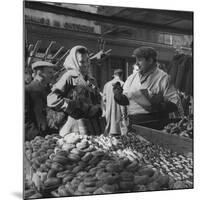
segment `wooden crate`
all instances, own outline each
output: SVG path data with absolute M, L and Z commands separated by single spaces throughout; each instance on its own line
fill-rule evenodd
M 149 128 L 138 125 L 132 125 L 132 131 L 137 134 L 141 136 L 154 144 L 159 144 L 159 145 L 181 154 L 187 155 L 191 155 L 193 151 L 193 141 L 192 139 L 168 134 L 162 131 Z

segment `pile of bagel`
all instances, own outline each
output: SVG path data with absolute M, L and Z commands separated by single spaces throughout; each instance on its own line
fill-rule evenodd
M 34 170 L 34 177 L 33 181 L 37 190 L 41 193 L 43 197 L 52 197 L 101 194 L 146 191 L 172 189 L 173 187 L 173 180 L 167 175 L 163 175 L 151 165 L 144 165 L 140 163 L 138 159 L 130 159 L 126 157 L 120 157 L 96 146 L 89 136 L 84 136 L 74 133 L 72 133 L 62 138 L 54 136 L 38 137 L 31 141 L 26 143 L 25 147 L 26 151 L 26 155 L 30 162 Z

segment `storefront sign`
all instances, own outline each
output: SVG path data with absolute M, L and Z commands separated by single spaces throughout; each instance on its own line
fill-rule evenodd
M 83 19 L 79 19 L 72 17 L 61 16 L 51 13 L 47 13 L 39 11 L 31 10 L 32 9 L 29 9 L 25 10 L 25 22 L 34 23 L 59 28 L 67 29 L 67 30 L 83 32 L 92 33 L 100 33 L 100 26 L 94 24 L 94 22 Z

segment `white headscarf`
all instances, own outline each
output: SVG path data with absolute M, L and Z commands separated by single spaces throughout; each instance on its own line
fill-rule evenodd
M 69 55 L 66 58 L 63 65 L 64 65 L 64 67 L 68 70 L 75 70 L 80 73 L 80 70 L 78 62 L 76 56 L 77 51 L 80 49 L 86 49 L 84 50 L 88 51 L 86 47 L 78 45 L 79 46 L 74 46 L 70 51 Z

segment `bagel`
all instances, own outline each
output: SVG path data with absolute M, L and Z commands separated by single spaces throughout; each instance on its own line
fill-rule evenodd
M 49 157 L 52 161 L 55 156 L 56 156 L 55 153 L 53 153 L 49 155 Z
M 69 161 L 69 159 L 63 156 L 57 155 L 51 160 L 58 163 L 62 165 L 64 165 L 68 163 Z
M 66 185 L 66 183 L 71 181 L 74 177 L 74 174 L 71 173 L 71 174 L 64 175 L 66 176 L 63 178 L 63 183 L 65 183 Z
M 72 173 L 76 173 L 75 174 L 82 170 L 83 167 L 79 166 L 75 167 L 72 171 Z
M 68 196 L 68 194 L 66 190 L 64 185 L 63 185 L 59 187 L 58 190 L 58 194 L 63 197 L 66 196 Z
M 94 150 L 96 148 L 92 145 L 89 145 L 87 148 L 83 149 L 81 149 L 82 151 L 86 153 L 86 152 L 90 152 Z
M 169 183 L 169 176 L 167 175 L 161 175 L 161 177 L 160 175 L 158 179 L 156 179 L 157 184 L 158 182 L 160 186 L 163 187 L 168 187 Z
M 159 171 L 157 170 L 155 170 L 153 175 L 150 177 L 149 178 L 148 182 L 152 182 L 158 179 L 160 176 L 161 175 Z
M 53 178 L 49 178 L 44 182 L 44 186 L 46 187 L 57 186 L 62 183 L 61 182 L 61 180 L 59 178 L 51 177 Z
M 47 172 L 43 172 L 42 174 L 41 172 L 40 178 L 42 182 L 46 181 L 47 179 Z
M 83 171 L 79 171 L 77 174 L 77 176 L 82 177 L 88 174 L 86 173 L 88 172 Z
M 71 185 L 71 183 L 66 183 L 65 186 L 66 191 L 71 195 L 74 195 L 74 191 L 75 192 Z
M 133 181 L 120 181 L 119 186 L 121 190 L 125 191 L 133 189 L 134 185 Z
M 114 193 L 117 189 L 118 191 L 118 187 L 119 188 L 117 184 L 110 185 L 108 184 L 104 184 L 101 188 L 103 189 L 105 193 Z
M 99 170 L 98 172 L 97 170 L 96 176 L 98 180 L 104 180 L 108 177 L 110 173 L 103 171 Z
M 83 193 L 77 190 L 78 191 L 75 191 L 73 195 L 78 196 L 82 196 L 83 194 Z
M 97 189 L 98 188 L 105 184 L 106 183 L 102 180 L 97 180 L 96 185 Z
M 57 193 L 59 192 L 53 191 L 51 191 L 52 198 L 53 197 L 59 197 L 61 196 Z
M 70 144 L 74 144 L 80 141 L 80 136 L 76 133 L 69 133 L 71 134 L 67 134 L 64 138 L 64 142 L 65 141 Z
M 51 155 L 49 154 L 54 153 L 54 150 L 52 149 L 47 149 L 47 154 Z
M 109 172 L 117 172 L 121 171 L 120 166 L 120 165 L 112 163 L 110 163 L 106 165 L 106 170 Z
M 99 168 L 95 167 L 93 169 L 92 167 L 89 171 L 89 174 L 94 175 L 95 175 L 97 171 Z
M 85 187 L 86 194 L 88 191 L 88 193 L 92 193 L 97 189 L 95 185 L 94 187 Z
M 59 171 L 63 171 L 64 170 L 64 166 L 59 163 L 55 162 L 53 162 L 51 166 L 51 168 L 57 170 L 59 173 Z
M 58 172 L 56 176 L 58 178 L 63 178 L 67 175 L 71 173 L 69 170 L 64 170 L 66 171 Z
M 134 183 L 137 185 L 146 185 L 144 184 L 148 183 L 149 179 L 148 181 L 149 178 L 148 175 L 144 175 L 140 176 L 135 175 L 134 178 Z
M 46 154 L 43 155 L 38 157 L 38 161 L 41 163 L 43 163 L 48 159 L 48 155 Z
M 80 161 L 80 159 L 81 159 L 79 155 L 70 153 L 68 156 L 68 157 L 71 161 L 76 162 Z
M 68 153 L 66 151 L 62 150 L 58 151 L 56 154 L 56 156 L 60 156 L 67 157 Z
M 94 152 L 93 150 L 92 155 L 97 157 L 100 156 L 104 156 L 105 154 L 105 152 L 97 150 L 95 151 Z
M 138 169 L 139 165 L 137 161 L 138 160 L 135 160 L 130 163 L 132 164 L 129 164 L 126 168 L 128 171 L 133 172 L 134 172 Z
M 40 168 L 43 172 L 48 172 L 49 170 L 49 166 L 48 168 L 46 164 L 42 164 L 41 163 Z
M 35 193 L 35 194 L 28 197 L 28 199 L 36 199 L 44 197 L 41 195 L 43 194 L 38 193 Z
M 93 157 L 89 162 L 90 165 L 92 166 L 96 166 L 97 164 L 100 160 L 100 158 L 98 157 Z
M 147 190 L 153 191 L 157 190 L 160 190 L 161 188 L 161 186 L 158 182 L 154 181 L 152 182 L 147 185 Z
M 48 171 L 47 178 L 49 178 L 56 177 L 57 170 L 55 169 L 51 169 Z
M 134 187 L 134 191 L 141 192 L 147 191 L 147 189 L 145 185 L 137 185 Z
M 81 158 L 82 161 L 87 162 L 93 158 L 93 157 L 92 153 L 88 152 Z
M 48 168 L 51 168 L 52 162 L 49 158 L 48 161 L 47 159 L 45 163 Z
M 63 145 L 62 148 L 64 151 L 68 152 L 71 151 L 74 147 L 75 149 L 75 145 L 73 144 L 67 144 L 67 143 Z
M 36 165 L 40 166 L 40 164 L 41 164 L 39 160 L 41 158 L 39 157 L 37 158 L 33 158 L 31 161 L 31 162 L 36 164 Z
M 85 186 L 90 187 L 96 186 L 96 181 L 97 181 L 96 177 L 92 176 L 89 176 L 85 177 L 85 178 L 83 182 Z
M 124 171 L 123 170 L 120 174 L 120 177 L 122 181 L 133 181 L 134 176 L 133 173 Z
M 70 153 L 75 154 L 82 156 L 86 153 L 76 148 L 73 148 L 70 152 Z
M 88 141 L 82 141 L 76 144 L 77 149 L 81 150 L 84 149 L 88 148 L 89 146 L 89 145 Z
M 97 195 L 98 194 L 105 194 L 105 191 L 101 188 L 96 189 L 93 193 L 93 194 Z
M 103 168 L 109 163 L 111 162 L 107 160 L 103 160 L 99 162 L 97 166 L 101 168 Z
M 80 166 L 83 168 L 85 168 L 87 165 L 88 164 L 82 161 L 79 161 L 78 164 Z
M 72 164 L 69 164 L 65 165 L 65 170 L 70 170 L 71 172 L 76 165 Z
M 105 178 L 104 182 L 108 184 L 112 184 L 116 183 L 119 179 L 120 177 L 118 173 L 112 172 L 114 173 L 109 174 L 108 177 Z
M 62 150 L 60 147 L 55 147 L 54 152 L 55 154 Z
M 143 169 L 138 170 L 139 175 L 148 175 L 149 177 L 153 176 L 154 172 L 155 172 L 152 168 L 146 167 L 145 168 L 141 168 Z
M 85 191 L 85 186 L 83 182 L 81 182 L 78 186 L 78 191 L 82 193 L 86 192 Z
M 74 192 L 76 190 L 80 182 L 80 179 L 76 177 L 71 181 L 71 186 L 73 190 L 74 188 Z

